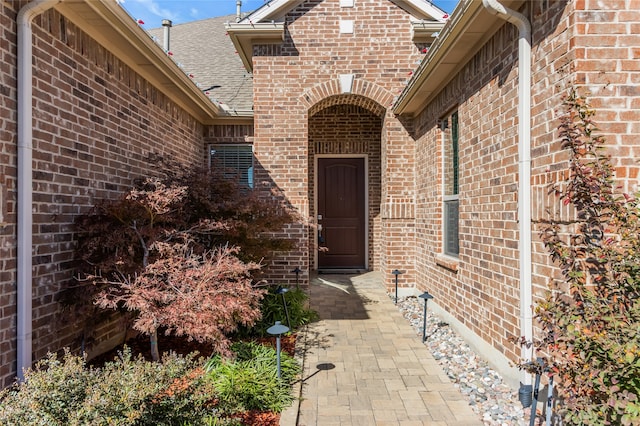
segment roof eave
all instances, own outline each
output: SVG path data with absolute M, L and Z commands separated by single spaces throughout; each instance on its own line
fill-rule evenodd
M 438 22 L 444 23 L 446 20 L 446 12 L 434 5 L 430 2 L 428 3 L 423 0 L 391 0 L 391 1 L 407 11 L 417 18 L 422 19 L 432 19 Z
M 219 107 L 209 99 L 166 53 L 153 41 L 146 31 L 139 26 L 125 10 L 112 0 L 66 0 L 55 7 L 58 11 L 139 74 L 200 122 L 206 124 L 222 113 Z
M 486 11 L 481 2 L 476 0 L 463 0 L 458 5 L 446 24 L 441 31 L 433 44 L 393 106 L 393 113 L 400 115 L 417 116 L 440 91 L 457 73 L 460 69 L 478 50 L 502 25 L 504 21 Z M 516 9 L 525 1 L 522 0 L 509 0 L 502 2 Z
M 247 23 L 252 22 L 257 23 L 272 20 L 282 21 L 283 16 L 292 9 L 303 2 L 305 0 L 270 0 L 261 7 L 252 12 L 251 14 L 243 18 L 239 23 Z
M 254 116 L 253 111 L 249 112 L 244 112 L 240 111 L 236 113 L 231 112 L 225 115 L 222 115 L 214 119 L 211 124 L 226 125 L 253 125 L 254 121 Z
M 413 36 L 412 41 L 415 43 L 433 43 L 435 40 L 439 32 L 441 31 L 445 24 L 444 22 L 440 22 L 428 21 L 423 20 L 421 21 L 412 21 L 412 28 Z
M 279 44 L 283 42 L 284 38 L 284 23 L 280 22 L 262 23 L 247 23 L 242 22 L 238 23 L 229 23 L 225 24 L 226 29 L 247 71 L 252 72 L 253 67 L 252 60 L 254 44 Z

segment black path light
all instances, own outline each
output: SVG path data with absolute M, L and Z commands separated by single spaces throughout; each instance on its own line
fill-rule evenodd
M 425 291 L 424 293 L 417 297 L 424 299 L 423 318 L 423 335 L 422 342 L 424 343 L 426 340 L 426 333 L 427 311 L 427 304 L 428 300 L 432 299 L 435 297 L 429 293 Z
M 292 272 L 296 274 L 296 287 L 299 288 L 299 274 L 303 271 L 298 267 L 296 267 Z
M 290 289 L 284 287 L 280 287 L 276 290 L 276 294 L 280 294 L 282 297 L 282 301 L 285 312 L 288 327 L 291 328 L 290 318 L 289 315 L 286 300 L 285 295 L 289 290 Z
M 267 329 L 267 333 L 271 335 L 276 335 L 276 344 L 277 366 L 277 377 L 281 379 L 281 335 L 289 331 L 289 328 L 283 325 L 282 325 L 280 321 L 276 321 L 275 324 Z
M 397 269 L 396 269 L 392 271 L 392 273 L 395 277 L 395 302 L 397 305 L 398 297 L 398 276 L 403 273 Z

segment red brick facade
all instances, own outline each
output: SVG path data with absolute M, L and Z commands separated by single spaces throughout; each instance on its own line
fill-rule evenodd
M 413 267 L 412 247 L 415 241 L 414 228 L 414 203 L 413 146 L 408 132 L 393 115 L 386 112 L 422 54 L 411 38 L 410 15 L 391 2 L 380 0 L 356 1 L 354 7 L 341 7 L 339 0 L 306 1 L 286 16 L 287 31 L 282 46 L 255 46 L 253 51 L 255 131 L 255 154 L 262 167 L 256 179 L 281 188 L 291 204 L 307 222 L 292 230 L 292 234 L 302 241 L 297 256 L 288 259 L 288 266 L 298 266 L 304 271 L 316 269 L 314 190 L 314 164 L 316 155 L 364 155 L 368 160 L 368 189 L 369 211 L 368 264 L 370 269 L 383 270 L 398 268 L 407 272 L 404 276 L 406 282 L 411 282 Z M 354 74 L 353 85 L 349 93 L 343 93 L 339 78 L 343 74 Z M 354 33 L 339 33 L 340 20 L 353 20 Z M 293 280 L 292 274 L 283 269 L 279 278 Z
M 36 17 L 34 24 L 34 52 L 33 223 L 33 358 L 37 359 L 64 346 L 77 346 L 83 325 L 67 321 L 64 326 L 60 321 L 61 307 L 56 299 L 60 288 L 72 279 L 73 223 L 76 215 L 87 210 L 98 200 L 119 195 L 132 184 L 134 178 L 154 172 L 145 158 L 150 154 L 160 154 L 185 163 L 200 163 L 203 156 L 203 125 L 183 111 L 104 48 L 98 45 L 54 10 Z M 10 384 L 16 373 L 16 59 L 16 11 L 6 1 L 0 4 L 0 26 L 3 32 L 0 43 L 0 125 L 0 313 L 0 387 Z M 109 338 L 113 328 L 96 331 Z
M 416 248 L 417 290 L 427 290 L 435 296 L 435 301 L 478 336 L 513 361 L 519 359 L 521 349 L 508 340 L 520 336 L 518 224 L 518 115 L 517 111 L 518 89 L 518 29 L 506 22 L 469 60 L 416 119 L 416 154 L 417 172 L 416 231 Z M 532 248 L 532 281 L 535 296 L 543 294 L 551 277 L 558 275 L 538 237 L 539 223 L 549 218 L 546 210 L 557 211 L 557 198 L 548 195 L 550 183 L 560 179 L 567 166 L 567 153 L 561 150 L 557 134 L 558 119 L 562 98 L 572 85 L 588 97 L 597 112 L 596 120 L 607 140 L 617 168 L 617 175 L 632 192 L 637 189 L 640 118 L 638 103 L 640 72 L 638 65 L 640 38 L 637 31 L 640 20 L 640 2 L 606 2 L 588 1 L 570 1 L 526 2 L 521 12 L 530 18 L 533 30 L 531 130 L 533 243 Z M 459 113 L 460 193 L 460 253 L 457 261 L 442 257 L 442 134 L 437 125 L 438 120 L 454 109 Z M 571 220 L 569 209 L 560 212 L 562 218 Z

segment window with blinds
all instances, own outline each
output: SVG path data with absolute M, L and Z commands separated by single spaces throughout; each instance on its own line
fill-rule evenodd
M 443 199 L 443 250 L 446 255 L 457 257 L 459 253 L 459 174 L 458 119 L 458 114 L 456 110 L 449 116 L 442 120 L 441 124 L 443 132 L 443 180 L 444 184 Z
M 223 145 L 210 145 L 210 168 L 217 172 L 221 172 L 225 178 L 237 180 L 242 187 L 254 188 L 253 176 L 254 166 L 253 146 L 246 144 L 225 144 Z

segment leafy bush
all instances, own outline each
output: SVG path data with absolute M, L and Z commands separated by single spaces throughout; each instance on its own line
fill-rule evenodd
M 69 420 L 71 415 L 79 409 L 87 397 L 87 393 L 97 381 L 95 372 L 86 370 L 83 359 L 72 355 L 66 350 L 63 359 L 59 359 L 55 354 L 50 354 L 44 359 L 37 363 L 34 370 L 30 370 L 25 373 L 25 382 L 0 391 L 0 424 L 10 426 L 34 425 L 32 426 L 65 425 L 70 424 Z
M 208 361 L 206 365 L 208 375 L 215 389 L 218 400 L 218 408 L 223 412 L 230 414 L 252 410 L 281 412 L 294 401 L 291 385 L 300 372 L 300 367 L 296 360 L 284 353 L 281 353 L 281 379 L 277 377 L 276 351 L 272 348 L 254 343 L 238 342 L 231 347 L 236 355 L 236 359 L 223 359 L 217 356 Z
M 546 363 L 556 378 L 565 425 L 579 425 L 640 424 L 640 202 L 638 196 L 616 193 L 614 169 L 608 156 L 604 154 L 604 139 L 594 134 L 598 130 L 592 120 L 594 112 L 584 99 L 572 92 L 565 101 L 566 112 L 559 127 L 563 147 L 570 151 L 570 173 L 563 187 L 557 186 L 552 189 L 559 197 L 563 206 L 574 206 L 575 222 L 569 229 L 560 220 L 551 220 L 541 236 L 554 262 L 559 265 L 566 284 L 552 283 L 551 291 L 536 307 L 536 314 L 543 331 L 542 338 L 535 343 L 539 353 L 547 354 Z
M 262 337 L 268 336 L 267 329 L 273 325 L 277 321 L 281 321 L 282 324 L 288 326 L 286 313 L 283 303 L 282 295 L 277 293 L 278 289 L 271 287 L 264 296 L 261 302 L 260 308 L 262 316 L 250 329 L 242 329 L 242 334 Z M 289 288 L 284 295 L 291 324 L 292 331 L 302 326 L 310 323 L 318 319 L 318 313 L 308 307 L 309 296 L 305 291 L 299 288 Z
M 104 368 L 87 369 L 82 358 L 66 353 L 62 359 L 53 354 L 37 364 L 36 368 L 27 372 L 24 382 L 0 392 L 0 424 L 8 426 L 27 425 L 31 426 L 118 425 L 178 425 L 186 423 L 201 424 L 203 416 L 211 416 L 210 402 L 213 398 L 213 390 L 203 374 L 202 360 L 195 360 L 193 356 L 181 357 L 174 355 L 165 356 L 162 363 L 154 363 L 139 359 L 133 359 L 129 351 L 125 350 L 119 359 L 105 364 Z

